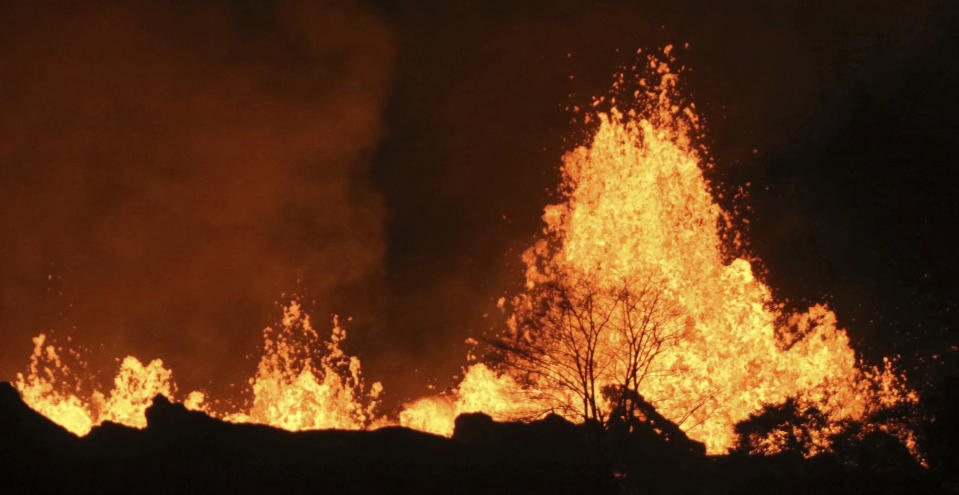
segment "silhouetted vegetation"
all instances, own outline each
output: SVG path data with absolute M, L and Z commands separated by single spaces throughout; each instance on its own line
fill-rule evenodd
M 612 287 L 600 286 L 584 275 L 554 274 L 549 279 L 539 282 L 515 300 L 511 322 L 512 332 L 489 341 L 500 352 L 499 359 L 528 385 L 531 400 L 552 411 L 560 411 L 567 417 L 576 417 L 606 425 L 613 421 L 629 424 L 646 400 L 636 400 L 642 382 L 649 374 L 657 357 L 680 337 L 685 327 L 681 313 L 653 280 L 624 279 Z
M 762 411 L 752 415 L 749 419 L 736 425 L 736 433 L 738 437 L 736 452 L 753 455 L 767 453 L 782 452 L 793 453 L 805 456 L 814 454 L 819 440 L 825 440 L 814 437 L 816 433 L 822 431 L 829 421 L 817 407 L 802 408 L 798 399 L 790 398 L 781 404 L 765 406 Z
M 859 421 L 847 420 L 832 422 L 816 407 L 797 398 L 791 398 L 780 404 L 768 405 L 748 419 L 736 425 L 738 440 L 734 452 L 747 455 L 782 454 L 798 455 L 806 458 L 818 455 L 829 455 L 835 457 L 845 464 L 887 470 L 907 470 L 919 468 L 919 459 L 892 433 L 914 430 L 917 413 L 914 408 L 904 404 L 878 409 Z M 916 455 L 920 451 L 916 445 Z
M 921 468 L 896 439 L 877 430 L 851 424 L 832 437 L 832 450 L 806 457 L 800 442 L 819 419 L 818 412 L 801 408 L 794 401 L 771 407 L 741 425 L 739 432 L 745 436 L 796 427 L 791 447 L 773 455 L 751 455 L 745 447 L 728 456 L 707 456 L 672 423 L 658 415 L 640 396 L 630 397 L 639 412 L 629 424 L 613 421 L 604 426 L 593 420 L 577 425 L 553 414 L 532 422 L 499 423 L 482 413 L 460 415 L 452 439 L 395 427 L 371 431 L 318 431 L 293 433 L 265 426 L 225 423 L 157 397 L 147 412 L 148 428 L 137 430 L 110 423 L 94 428 L 88 436 L 79 439 L 27 407 L 9 384 L 2 383 L 0 391 L 0 463 L 7 468 L 3 493 L 71 492 L 122 493 L 476 493 L 689 494 L 760 493 L 947 493 L 933 471 Z M 955 455 L 935 460 L 937 466 L 955 460 Z

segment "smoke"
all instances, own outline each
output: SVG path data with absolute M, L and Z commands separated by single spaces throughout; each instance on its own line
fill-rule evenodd
M 324 311 L 355 312 L 370 302 L 382 269 L 384 206 L 366 178 L 375 145 L 385 132 L 379 117 L 391 76 L 392 42 L 387 28 L 373 13 L 347 2 L 114 2 L 1 2 L 0 7 L 0 211 L 2 274 L 0 278 L 0 377 L 7 379 L 23 367 L 32 335 L 50 329 L 94 350 L 91 360 L 131 353 L 145 359 L 161 356 L 172 368 L 182 388 L 206 387 L 212 391 L 250 375 L 255 362 L 241 357 L 254 351 L 262 327 L 276 318 L 276 299 L 303 286 L 319 306 L 317 328 L 323 328 Z M 105 362 L 108 375 L 115 365 Z

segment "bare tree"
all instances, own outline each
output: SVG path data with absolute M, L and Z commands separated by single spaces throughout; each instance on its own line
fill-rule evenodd
M 502 361 L 526 380 L 533 400 L 568 417 L 577 416 L 606 425 L 613 419 L 632 419 L 644 405 L 639 389 L 652 370 L 656 358 L 673 342 L 680 337 L 685 325 L 680 312 L 661 287 L 652 280 L 619 279 L 615 284 L 600 284 L 585 276 L 564 275 L 539 283 L 514 301 L 510 333 L 494 340 L 494 347 L 500 350 Z

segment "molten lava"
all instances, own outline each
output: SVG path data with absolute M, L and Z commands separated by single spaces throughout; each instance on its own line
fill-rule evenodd
M 339 345 L 347 336 L 335 317 L 330 339 L 324 339 L 313 329 L 309 318 L 293 300 L 285 309 L 281 325 L 277 330 L 268 327 L 264 331 L 264 352 L 254 377 L 249 380 L 253 394 L 252 404 L 243 411 L 218 411 L 208 407 L 204 392 L 192 391 L 181 400 L 188 409 L 199 410 L 231 422 L 266 424 L 293 431 L 313 429 L 361 429 L 373 426 L 382 386 L 378 381 L 367 388 L 364 383 L 359 358 L 344 354 Z M 170 371 L 158 359 L 145 366 L 132 356 L 125 357 L 114 381 L 114 388 L 106 394 L 98 390 L 85 394 L 81 392 L 81 384 L 94 381 L 88 372 L 67 366 L 61 356 L 65 351 L 46 343 L 46 336 L 35 337 L 28 375 L 19 374 L 16 385 L 26 403 L 66 429 L 81 436 L 106 420 L 136 428 L 146 428 L 145 411 L 158 393 L 174 401 L 177 390 Z M 70 355 L 83 366 L 75 351 L 67 350 Z
M 114 380 L 114 388 L 106 394 L 96 390 L 89 394 L 79 392 L 84 381 L 91 378 L 82 372 L 69 366 L 60 356 L 65 352 L 51 344 L 46 344 L 46 336 L 42 334 L 33 339 L 34 349 L 30 360 L 29 375 L 18 374 L 15 385 L 26 403 L 36 410 L 73 433 L 82 436 L 104 421 L 110 421 L 138 428 L 146 427 L 145 411 L 156 395 L 161 394 L 173 400 L 175 390 L 171 373 L 158 358 L 145 366 L 131 355 L 124 358 Z M 201 392 L 192 392 L 183 400 L 186 405 L 197 410 L 204 399 Z M 79 357 L 75 351 L 67 350 L 68 354 L 75 359 Z
M 704 442 L 711 453 L 725 452 L 735 444 L 734 425 L 768 404 L 776 404 L 797 396 L 823 410 L 833 426 L 844 420 L 863 420 L 869 412 L 901 402 L 917 402 L 917 395 L 905 387 L 888 359 L 882 369 L 859 364 L 845 331 L 836 327 L 836 315 L 824 305 L 815 305 L 803 313 L 785 315 L 766 285 L 756 278 L 749 260 L 738 258 L 726 261 L 720 228 L 727 222 L 703 175 L 704 158 L 692 143 L 700 125 L 693 105 L 680 105 L 676 92 L 677 77 L 666 63 L 652 56 L 633 96 L 643 105 L 636 109 L 595 114 L 599 127 L 591 141 L 563 157 L 562 202 L 545 207 L 543 237 L 524 254 L 528 290 L 562 275 L 612 289 L 623 280 L 657 283 L 672 306 L 680 309 L 686 328 L 681 338 L 663 347 L 637 388 L 664 416 L 679 424 L 691 438 Z M 400 416 L 403 424 L 439 433 L 449 432 L 453 414 L 483 410 L 500 419 L 513 419 L 533 409 L 564 411 L 573 420 L 583 419 L 582 407 L 573 401 L 561 408 L 552 403 L 530 404 L 542 397 L 563 397 L 561 390 L 521 390 L 513 380 L 490 373 L 485 365 L 477 364 L 468 369 L 462 385 L 450 395 L 416 401 Z M 897 430 L 909 448 L 916 448 L 910 434 Z M 541 381 L 532 387 L 555 387 L 554 383 Z M 525 301 L 522 294 L 514 300 L 514 310 Z M 769 439 L 768 453 L 777 449 L 775 439 Z M 616 84 L 620 88 L 627 82 L 622 74 Z
M 666 98 L 646 114 L 616 111 L 598 115 L 600 126 L 592 142 L 569 153 L 564 159 L 565 201 L 545 208 L 546 242 L 538 243 L 529 254 L 527 281 L 531 288 L 555 272 L 575 273 L 600 286 L 613 286 L 623 279 L 656 280 L 689 322 L 683 337 L 663 349 L 638 389 L 666 417 L 682 425 L 692 438 L 705 442 L 710 452 L 721 452 L 734 445 L 733 425 L 766 404 L 774 404 L 796 395 L 811 398 L 834 419 L 861 418 L 872 403 L 905 400 L 892 370 L 860 369 L 845 332 L 837 328 L 835 315 L 823 305 L 812 306 L 806 313 L 784 317 L 766 285 L 755 277 L 750 263 L 741 257 L 725 263 L 720 233 L 722 212 L 711 196 L 700 166 L 700 156 L 693 150 L 676 108 Z M 873 393 L 875 379 L 882 383 L 878 392 Z
M 881 369 L 859 363 L 844 330 L 837 328 L 835 314 L 824 305 L 816 305 L 801 313 L 788 314 L 754 273 L 751 263 L 724 250 L 721 227 L 728 224 L 702 173 L 707 161 L 692 142 L 700 129 L 694 106 L 677 98 L 677 76 L 658 57 L 650 57 L 633 95 L 639 106 L 594 113 L 587 120 L 597 128 L 590 142 L 563 156 L 561 202 L 545 207 L 543 236 L 525 253 L 527 293 L 518 294 L 503 308 L 516 317 L 534 289 L 562 275 L 564 280 L 585 281 L 595 287 L 608 288 L 627 280 L 643 283 L 654 281 L 682 327 L 681 337 L 664 345 L 638 383 L 638 390 L 664 416 L 679 424 L 691 438 L 704 442 L 711 453 L 721 453 L 735 445 L 734 425 L 764 407 L 795 397 L 822 410 L 830 422 L 817 437 L 818 448 L 827 448 L 826 433 L 842 420 L 861 420 L 878 408 L 917 400 L 888 360 Z M 185 396 L 185 403 L 230 421 L 263 423 L 291 430 L 326 428 L 362 429 L 391 423 L 376 412 L 382 385 L 365 386 L 359 359 L 340 350 L 345 333 L 335 319 L 330 339 L 322 339 L 295 301 L 285 309 L 281 328 L 264 330 L 264 353 L 251 384 L 254 399 L 243 411 L 211 411 L 204 407 L 205 397 L 197 391 Z M 178 394 L 170 372 L 158 359 L 145 366 L 133 357 L 124 359 L 111 392 L 78 393 L 79 373 L 62 363 L 59 349 L 36 337 L 28 375 L 18 375 L 16 386 L 28 405 L 80 436 L 104 420 L 144 428 L 144 409 L 157 393 L 173 398 Z M 467 367 L 463 380 L 451 391 L 409 403 L 396 420 L 405 426 L 449 436 L 458 413 L 483 411 L 498 419 L 525 418 L 552 410 L 581 421 L 583 412 L 577 403 L 555 404 L 563 394 L 547 381 L 531 382 L 479 361 Z M 909 431 L 902 429 L 894 432 L 914 449 Z M 768 453 L 777 450 L 777 438 L 768 438 Z M 620 88 L 627 82 L 622 75 L 616 83 Z M 617 346 L 613 339 L 600 346 Z
M 370 426 L 375 419 L 374 413 L 383 387 L 378 381 L 366 390 L 362 376 L 360 359 L 346 355 L 339 346 L 346 337 L 346 332 L 339 325 L 338 319 L 334 316 L 331 337 L 326 341 L 313 329 L 308 315 L 302 312 L 299 303 L 292 302 L 285 309 L 280 331 L 269 328 L 264 330 L 265 349 L 255 375 L 250 381 L 254 397 L 252 407 L 246 412 L 230 414 L 225 419 L 235 422 L 248 422 L 266 424 L 294 431 L 314 429 L 362 429 Z

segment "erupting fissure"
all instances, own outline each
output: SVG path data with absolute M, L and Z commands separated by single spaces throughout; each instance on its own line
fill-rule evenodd
M 266 424 L 293 431 L 316 429 L 361 429 L 380 424 L 374 415 L 383 386 L 377 381 L 367 388 L 362 377 L 360 360 L 343 352 L 339 345 L 347 336 L 335 316 L 330 337 L 324 340 L 313 328 L 310 319 L 298 302 L 292 301 L 285 308 L 279 329 L 267 328 L 263 331 L 264 351 L 254 376 L 249 381 L 253 394 L 252 405 L 240 411 L 223 411 L 211 406 L 203 392 L 195 391 L 186 394 L 181 400 L 188 409 L 201 411 L 230 422 Z M 115 379 L 113 389 L 106 394 L 98 390 L 83 395 L 80 385 L 83 381 L 94 381 L 89 374 L 68 365 L 61 357 L 65 352 L 82 364 L 74 350 L 59 348 L 46 342 L 46 335 L 35 337 L 28 375 L 18 374 L 16 385 L 26 403 L 70 431 L 81 436 L 106 420 L 138 428 L 146 427 L 145 411 L 157 394 L 176 400 L 177 388 L 169 371 L 158 358 L 145 366 L 133 356 L 125 357 Z
M 700 129 L 695 107 L 677 98 L 677 77 L 667 50 L 661 55 L 647 57 L 644 67 L 634 68 L 635 80 L 620 74 L 614 88 L 621 93 L 629 86 L 635 103 L 628 108 L 612 99 L 609 111 L 592 113 L 585 120 L 596 129 L 591 141 L 563 156 L 561 201 L 545 208 L 543 235 L 525 254 L 527 292 L 561 275 L 608 289 L 626 280 L 655 283 L 681 323 L 680 337 L 662 348 L 636 388 L 663 416 L 679 424 L 691 438 L 704 442 L 711 453 L 723 453 L 735 445 L 734 425 L 767 405 L 795 398 L 816 406 L 830 421 L 814 439 L 813 451 L 828 448 L 827 434 L 843 420 L 862 420 L 879 408 L 918 401 L 888 360 L 880 368 L 859 362 L 844 330 L 836 327 L 836 315 L 823 304 L 795 314 L 786 313 L 746 259 L 727 256 L 721 231 L 727 216 L 713 198 L 703 172 L 707 160 L 692 142 Z M 449 436 L 458 413 L 483 411 L 500 420 L 527 417 L 551 410 L 562 411 L 573 420 L 583 420 L 576 403 L 565 409 L 542 401 L 551 383 L 523 380 L 492 363 L 472 362 L 455 389 L 407 404 L 394 421 L 377 415 L 381 385 L 365 386 L 357 357 L 345 355 L 339 346 L 346 334 L 335 320 L 330 339 L 321 339 L 295 301 L 285 308 L 282 329 L 264 331 L 265 349 L 255 377 L 250 380 L 254 399 L 247 411 L 225 413 L 209 410 L 200 391 L 185 396 L 186 405 L 232 421 L 264 423 L 291 430 L 326 428 L 360 429 L 393 423 Z M 63 387 L 77 379 L 59 358 L 58 349 L 37 336 L 28 374 L 18 376 L 16 386 L 28 404 L 79 436 L 107 419 L 139 428 L 145 426 L 143 410 L 157 393 L 173 398 L 177 393 L 170 371 L 158 359 L 145 366 L 131 356 L 123 360 L 112 391 L 83 398 Z M 520 312 L 528 299 L 521 293 L 501 305 L 510 316 Z M 916 449 L 909 429 L 894 431 L 910 448 Z M 780 449 L 775 436 L 765 440 L 767 453 Z M 599 345 L 618 345 L 613 340 Z

